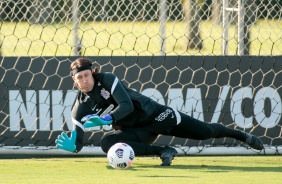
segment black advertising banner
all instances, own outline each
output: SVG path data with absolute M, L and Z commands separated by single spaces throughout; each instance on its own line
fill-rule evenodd
M 281 132 L 282 128 L 281 118 L 282 108 L 281 96 L 282 96 L 281 82 L 282 74 L 282 57 L 240 56 L 169 56 L 165 57 L 157 56 L 151 57 L 143 56 L 128 56 L 126 57 L 88 57 L 97 65 L 101 66 L 101 72 L 113 72 L 128 86 L 161 103 L 172 107 L 203 121 L 210 123 L 221 123 L 229 127 L 251 132 L 261 138 L 264 143 L 273 146 L 282 144 Z M 42 146 L 55 146 L 54 141 L 61 132 L 72 130 L 71 109 L 76 96 L 77 90 L 73 88 L 73 83 L 69 70 L 71 62 L 78 57 L 1 57 L 0 62 L 1 66 L 0 71 L 0 102 L 0 145 L 15 146 L 25 146 L 29 145 Z M 208 144 L 233 144 L 237 142 L 232 139 L 211 139 L 203 141 L 190 140 L 164 136 L 159 136 L 154 144 L 165 145 L 198 146 Z M 85 145 L 99 146 L 101 137 L 106 133 L 112 130 L 110 126 L 96 127 L 96 129 L 85 133 Z

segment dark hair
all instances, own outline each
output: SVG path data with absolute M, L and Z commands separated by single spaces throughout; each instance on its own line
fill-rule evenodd
M 84 58 L 79 58 L 77 59 L 71 63 L 70 68 L 70 70 L 71 72 L 76 69 L 83 67 L 88 66 L 92 67 L 92 61 L 90 59 Z M 93 76 L 97 75 L 96 74 L 100 72 L 100 68 L 101 67 L 97 66 L 93 68 L 92 71 Z

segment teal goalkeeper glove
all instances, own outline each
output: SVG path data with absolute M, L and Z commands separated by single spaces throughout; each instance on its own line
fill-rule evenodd
M 89 128 L 97 126 L 106 125 L 108 125 L 112 123 L 112 116 L 109 114 L 105 115 L 107 116 L 101 117 L 100 116 L 96 114 L 91 114 L 93 115 L 88 115 L 84 117 L 83 117 L 81 121 L 84 122 L 84 128 Z
M 75 143 L 77 135 L 77 133 L 75 130 L 71 132 L 71 137 L 68 137 L 66 133 L 64 132 L 61 133 L 55 141 L 56 145 L 56 147 L 62 149 L 66 151 L 73 152 L 76 150 L 76 146 Z

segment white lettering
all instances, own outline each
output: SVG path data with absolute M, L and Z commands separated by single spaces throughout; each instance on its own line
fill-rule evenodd
M 191 116 L 196 118 L 202 121 L 204 121 L 203 110 L 201 94 L 201 89 L 199 88 L 188 88 L 187 90 L 187 94 L 185 104 L 186 105 L 182 105 L 184 104 L 183 100 L 184 101 L 182 93 L 182 89 L 178 88 L 170 88 L 168 94 L 168 101 L 167 105 L 173 108 L 188 114 Z M 147 96 L 161 104 L 165 105 L 165 103 L 164 99 L 162 95 L 158 90 L 151 88 L 147 88 L 141 93 L 146 96 Z
M 201 93 L 201 89 L 199 88 L 188 88 L 186 98 L 185 105 L 182 110 L 183 111 L 187 113 L 189 115 L 199 120 L 204 121 L 203 110 L 202 100 Z
M 253 117 L 249 117 L 247 118 L 243 115 L 242 110 L 242 105 L 243 99 L 248 98 L 252 99 L 252 90 L 250 87 L 246 87 L 237 90 L 232 97 L 230 105 L 231 115 L 231 116 L 234 121 L 234 123 L 238 126 L 242 128 L 251 128 L 252 126 Z
M 39 90 L 38 95 L 39 95 L 37 104 L 37 96 L 35 90 L 25 90 L 25 102 L 19 90 L 9 90 L 9 110 L 10 114 L 9 118 L 11 131 L 18 131 L 22 128 L 26 128 L 27 131 L 34 131 L 38 130 L 45 131 L 49 131 L 51 128 L 50 124 L 51 122 L 50 112 L 52 108 L 52 119 L 53 125 L 52 130 L 62 130 L 64 120 L 69 130 L 73 129 L 72 128 L 71 113 L 71 109 L 76 96 L 76 91 L 71 90 L 67 91 L 65 96 L 65 100 L 63 100 L 63 91 L 52 91 L 52 103 L 50 103 L 50 95 L 49 91 L 43 90 Z M 24 127 L 21 127 L 21 122 L 23 123 Z M 39 110 L 37 115 L 37 105 Z M 39 128 L 37 125 L 38 122 Z
M 10 131 L 20 131 L 21 128 L 26 128 L 27 131 L 34 131 L 39 130 L 44 131 L 69 129 L 70 130 L 73 128 L 71 118 L 71 109 L 77 93 L 77 91 L 69 90 L 64 95 L 63 91 L 57 90 L 52 91 L 44 90 L 40 90 L 37 92 L 34 90 L 27 90 L 23 93 L 19 90 L 9 90 L 9 111 Z M 279 123 L 281 118 L 282 104 L 279 93 L 274 89 L 270 87 L 260 88 L 254 96 L 252 87 L 246 87 L 236 90 L 231 97 L 230 107 L 231 117 L 235 124 L 241 128 L 252 128 L 254 119 L 261 127 L 268 128 L 273 128 Z M 201 91 L 201 88 L 188 88 L 186 93 L 185 102 L 184 100 L 182 88 L 172 88 L 168 90 L 168 96 L 167 105 L 202 121 L 204 121 L 204 114 Z M 222 110 L 225 105 L 231 86 L 223 86 L 210 123 L 218 123 Z M 148 88 L 141 92 L 143 95 L 147 96 L 165 106 L 165 99 L 161 93 L 157 90 L 152 88 Z M 250 116 L 246 117 L 242 109 L 244 107 L 242 103 L 247 98 L 251 99 L 254 98 L 253 107 L 254 113 Z M 102 129 L 109 132 L 112 128 L 108 126 L 102 126 L 94 128 L 94 131 L 98 131 Z M 265 106 L 267 100 L 270 104 L 269 106 Z
M 214 112 L 213 117 L 212 115 L 211 123 L 218 123 L 219 118 L 221 114 L 221 111 L 224 105 L 227 98 L 227 96 L 231 87 L 229 86 L 223 86 L 222 91 L 219 98 L 215 109 Z
M 260 125 L 261 126 L 265 128 L 272 128 L 276 126 L 279 122 L 281 118 L 281 100 L 280 96 L 276 90 L 270 87 L 266 87 L 261 89 L 256 93 L 256 95 L 254 99 L 254 110 L 255 118 Z M 265 100 L 268 99 L 269 99 L 271 103 L 271 113 L 269 117 L 266 117 L 265 110 Z
M 50 99 L 50 95 L 49 91 L 45 90 L 39 90 L 39 129 L 43 131 L 46 130 L 50 130 L 50 124 L 51 120 L 50 113 L 50 108 L 51 104 Z
M 65 122 L 69 130 L 71 130 L 72 126 L 71 114 L 71 110 L 76 94 L 74 91 L 70 90 L 67 91 L 65 98 L 65 100 L 63 100 L 63 92 L 58 90 L 54 91 L 52 91 L 52 108 L 53 126 L 53 130 L 63 130 L 63 120 L 67 121 Z
M 177 110 L 181 110 L 183 107 L 184 102 L 182 93 L 182 89 L 176 88 L 172 88 L 174 89 L 170 89 L 168 95 L 168 100 L 167 105 Z
M 144 90 L 144 92 L 143 90 L 141 94 L 145 95 L 145 96 L 149 97 L 153 100 L 163 105 L 165 105 L 165 103 L 164 99 L 162 95 L 158 90 L 152 88 L 148 88 Z
M 25 90 L 26 94 L 25 103 L 21 95 L 19 90 L 10 90 L 9 93 L 9 100 L 10 98 L 9 105 L 9 110 L 10 114 L 9 119 L 10 117 L 10 130 L 13 131 L 18 131 L 22 128 L 26 128 L 27 131 L 35 131 L 37 128 L 37 119 L 36 98 L 36 94 L 35 90 Z M 25 127 L 21 127 L 20 128 L 20 124 L 21 120 L 23 122 Z

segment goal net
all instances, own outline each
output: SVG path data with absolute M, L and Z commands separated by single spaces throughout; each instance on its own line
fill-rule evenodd
M 70 63 L 80 56 L 89 58 L 104 71 L 114 73 L 128 86 L 155 100 L 208 123 L 221 123 L 228 127 L 253 133 L 262 139 L 266 149 L 262 151 L 256 151 L 238 141 L 227 138 L 200 141 L 160 135 L 154 143 L 156 145 L 169 145 L 177 148 L 180 154 L 206 154 L 210 155 L 251 154 L 280 154 L 282 149 L 281 96 L 282 95 L 280 78 L 282 66 L 281 62 L 282 44 L 281 1 L 226 1 L 205 1 L 187 0 L 183 1 L 129 0 L 120 1 L 108 0 L 97 1 L 93 0 L 1 0 L 0 5 L 0 123 L 0 154 L 13 154 L 68 155 L 69 153 L 56 149 L 54 141 L 63 130 L 69 134 L 72 129 L 71 110 L 77 91 L 72 88 L 73 83 L 69 73 Z M 100 150 L 100 140 L 103 135 L 112 131 L 111 126 L 104 126 L 85 133 L 84 142 L 85 146 L 79 155 L 105 154 Z

